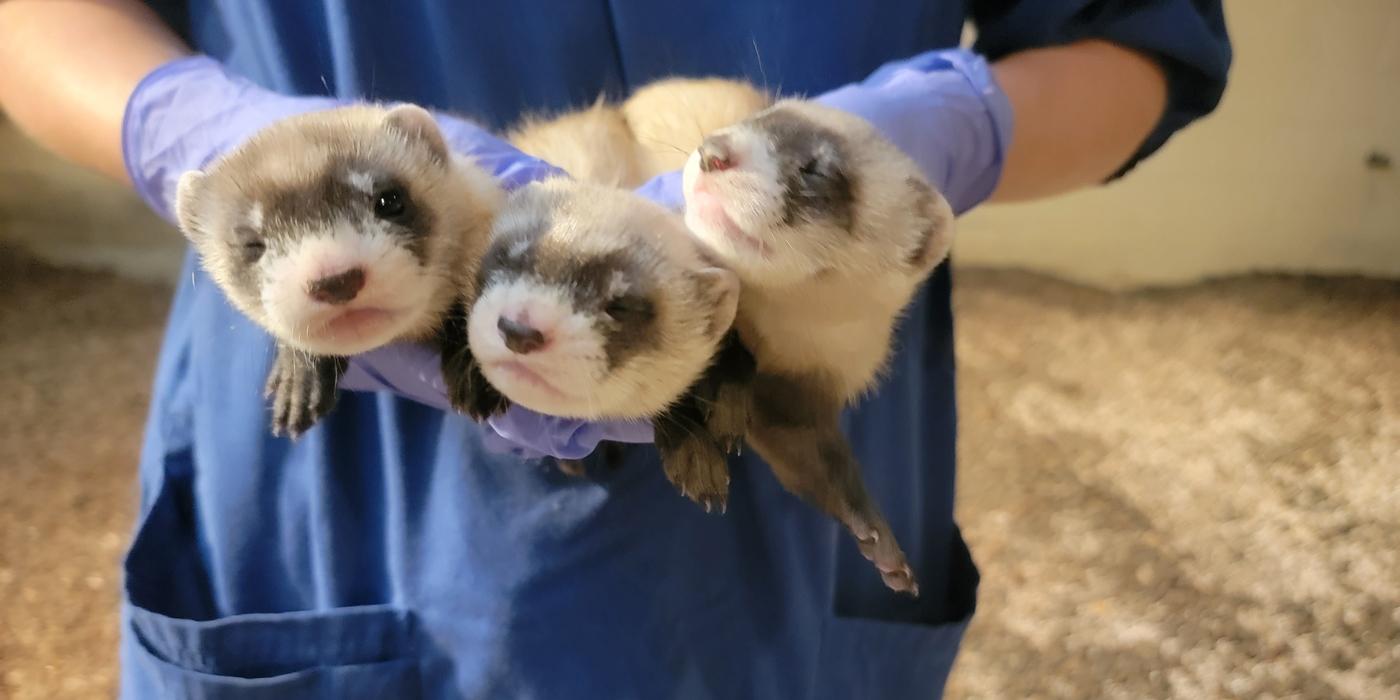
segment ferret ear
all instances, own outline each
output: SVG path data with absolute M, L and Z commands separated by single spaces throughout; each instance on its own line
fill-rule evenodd
M 175 202 L 175 214 L 178 227 L 188 240 L 194 242 L 199 234 L 196 224 L 196 204 L 206 177 L 204 172 L 197 170 L 191 170 L 182 174 L 177 184 Z
M 729 331 L 735 319 L 740 293 L 740 284 L 738 278 L 731 270 L 711 266 L 692 273 L 702 305 L 710 310 L 709 324 L 707 328 L 708 340 L 718 341 Z
M 384 119 L 387 127 L 406 136 L 410 141 L 420 143 L 429 149 L 434 158 L 445 164 L 448 159 L 448 147 L 437 123 L 429 112 L 423 108 L 412 104 L 404 104 L 391 108 Z
M 918 215 L 923 227 L 920 231 L 917 239 L 918 243 L 908 256 L 908 262 L 911 268 L 918 273 L 927 273 L 937 267 L 947 256 L 951 247 L 956 227 L 954 213 L 948 201 L 936 189 L 921 181 L 911 178 L 910 183 L 919 193 Z

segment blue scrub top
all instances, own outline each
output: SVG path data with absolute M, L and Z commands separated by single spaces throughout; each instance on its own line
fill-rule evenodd
M 141 518 L 127 562 L 122 634 L 122 691 L 125 698 L 926 698 L 939 696 L 975 602 L 977 572 L 953 521 L 955 409 L 950 278 L 946 264 L 929 282 L 906 316 L 884 388 L 848 415 L 847 428 L 869 484 L 916 569 L 924 595 L 916 601 L 891 593 L 834 522 L 783 491 L 762 463 L 736 458 L 728 514 L 708 516 L 670 487 L 650 446 L 632 448 L 619 468 L 589 459 L 590 479 L 567 477 L 549 460 L 530 462 L 484 453 L 475 423 L 390 395 L 343 392 L 335 412 L 296 444 L 270 437 L 261 386 L 273 355 L 270 338 L 234 310 L 190 257 L 164 339 L 141 463 Z M 957 43 L 965 19 L 979 22 L 981 49 L 990 55 L 1089 36 L 1110 37 L 1159 55 L 1171 72 L 1170 110 L 1133 163 L 1218 101 L 1230 55 L 1218 2 L 1099 3 L 1082 0 L 818 2 L 799 0 L 664 3 L 645 0 L 531 2 L 195 0 L 152 3 L 198 48 L 269 87 L 288 92 L 409 101 L 468 114 L 499 128 L 526 112 L 562 110 L 672 74 L 742 76 L 786 93 L 815 93 L 860 79 L 886 61 Z

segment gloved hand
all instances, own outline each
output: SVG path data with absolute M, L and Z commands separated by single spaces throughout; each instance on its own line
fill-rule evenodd
M 984 58 L 964 49 L 948 49 L 927 52 L 907 59 L 887 63 L 861 82 L 850 84 L 814 98 L 816 102 L 853 113 L 871 122 L 884 136 L 913 159 L 950 202 L 956 214 L 962 214 L 984 201 L 997 186 L 1012 133 L 1013 115 L 1010 103 L 998 84 Z
M 872 123 L 891 142 L 912 158 L 960 215 L 985 200 L 997 185 L 1012 132 L 1013 116 L 1008 99 L 996 83 L 984 58 L 960 48 L 928 52 L 884 65 L 862 82 L 850 84 L 812 98 L 816 102 L 861 116 Z M 660 175 L 639 188 L 639 193 L 678 209 L 683 207 L 680 172 Z
M 193 56 L 167 63 L 146 76 L 129 97 L 123 124 L 123 151 L 127 171 L 140 197 L 166 220 L 173 221 L 173 205 L 178 179 L 187 170 L 202 168 L 272 122 L 294 115 L 349 104 L 346 100 L 324 97 L 289 96 L 270 91 L 229 73 L 218 61 L 206 56 Z M 525 457 L 551 456 L 576 460 L 589 454 L 600 441 L 651 442 L 651 426 L 643 422 L 588 422 L 541 415 L 516 406 L 506 413 L 488 422 L 487 447 Z M 451 410 L 436 353 L 425 348 L 405 343 L 388 346 L 353 358 L 340 387 L 353 390 L 387 390 L 444 410 Z M 563 172 L 542 161 L 524 154 L 479 126 L 449 116 L 435 115 L 450 148 L 470 156 L 508 189 Z

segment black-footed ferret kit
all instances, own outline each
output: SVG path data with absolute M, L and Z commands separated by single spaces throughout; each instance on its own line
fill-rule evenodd
M 451 152 L 431 115 L 420 107 L 355 105 L 290 117 L 270 125 L 204 170 L 184 173 L 177 188 L 176 219 L 207 271 L 238 309 L 277 339 L 277 355 L 265 389 L 273 404 L 273 433 L 299 437 L 334 406 L 337 384 L 350 356 L 399 340 L 431 342 L 440 348 L 456 407 L 479 418 L 503 406 L 490 386 L 466 380 L 478 376 L 465 337 L 465 312 L 471 305 L 478 269 L 505 196 L 491 177 L 467 158 Z M 582 113 L 524 124 L 513 135 L 519 148 L 535 154 L 558 157 L 589 180 L 616 180 L 614 160 L 624 161 L 626 183 L 633 184 L 663 171 L 711 131 L 736 121 L 767 97 L 745 84 L 714 80 L 668 80 L 640 90 L 621 106 L 598 104 Z M 680 375 L 699 373 L 678 363 L 670 367 Z M 630 417 L 651 417 L 651 406 L 644 406 Z M 518 197 L 514 202 L 532 207 L 537 201 Z
M 429 112 L 412 105 L 392 108 L 352 106 L 291 117 L 272 124 L 203 171 L 185 172 L 177 188 L 176 219 L 209 273 L 235 307 L 275 337 L 278 351 L 265 389 L 273 404 L 273 432 L 297 437 L 331 409 L 347 357 L 398 340 L 438 341 L 444 317 L 474 283 L 477 264 L 487 246 L 491 223 L 504 194 L 489 175 L 449 149 Z
M 746 374 L 747 355 L 731 331 L 740 296 L 739 278 L 687 231 L 680 216 L 628 191 L 556 177 L 522 187 L 511 195 L 496 221 L 489 250 L 483 260 L 466 325 L 469 353 L 444 359 L 456 403 L 478 417 L 488 417 L 515 403 L 543 414 L 591 420 L 649 419 L 667 476 L 685 493 L 708 509 L 722 508 L 729 479 L 720 440 L 706 426 L 718 376 Z M 742 439 L 742 432 L 721 437 Z
M 268 380 L 275 432 L 297 436 L 330 410 L 347 357 L 396 340 L 436 344 L 454 407 L 480 420 L 515 403 L 542 413 L 589 419 L 650 419 L 668 478 L 706 509 L 723 509 L 729 483 L 725 453 L 747 440 L 788 490 L 833 515 L 852 533 L 891 589 L 917 594 L 915 578 L 888 524 L 867 491 L 838 421 L 843 408 L 877 383 L 899 314 L 948 250 L 954 216 L 910 159 L 859 118 L 805 101 L 772 101 L 747 84 L 722 80 L 670 80 L 645 88 L 618 107 L 603 103 L 549 120 L 528 121 L 510 136 L 522 150 L 564 167 L 578 180 L 558 178 L 526 186 L 507 197 L 471 160 L 450 153 L 430 114 L 418 107 L 347 107 L 290 118 L 264 130 L 207 169 L 181 178 L 176 217 L 210 274 L 237 308 L 276 337 L 279 351 Z M 685 218 L 622 189 L 684 164 Z
M 708 508 L 723 507 L 729 482 L 726 461 L 713 458 L 714 448 L 745 439 L 770 466 L 785 488 L 834 516 L 851 532 L 890 588 L 917 595 L 918 584 L 888 523 L 864 486 L 860 466 L 839 427 L 840 412 L 876 384 L 887 359 L 896 322 L 916 291 L 949 252 L 954 216 L 946 200 L 927 181 L 918 166 L 861 118 L 807 101 L 785 100 L 751 113 L 737 123 L 709 130 L 684 162 L 685 223 L 719 264 L 736 272 L 742 284 L 734 328 L 740 342 L 723 344 L 720 358 L 685 397 L 678 412 L 708 428 L 697 438 L 693 428 L 679 435 L 657 434 L 668 474 L 682 491 Z M 545 413 L 566 410 L 568 405 L 535 377 L 512 370 L 511 376 L 488 376 L 488 380 Z M 608 395 L 607 353 L 597 353 L 595 369 L 567 375 L 571 392 Z M 489 342 L 511 359 L 510 344 L 495 340 L 489 327 L 499 303 L 471 326 L 474 352 Z M 605 143 L 607 139 L 566 138 L 578 114 L 542 126 L 556 143 Z M 518 285 L 507 288 L 537 304 L 566 303 L 568 286 L 522 292 Z M 601 230 L 590 232 L 612 250 L 625 242 Z M 726 112 L 709 104 L 702 120 Z M 591 335 L 586 347 L 600 347 L 602 335 Z M 536 154 L 550 161 L 552 153 L 547 143 Z M 588 119 L 596 121 L 605 115 L 596 104 Z M 512 275 L 534 280 L 536 273 L 516 271 Z M 608 207 L 635 206 L 620 198 Z M 585 165 L 607 148 L 581 158 Z
M 748 408 L 747 439 L 787 489 L 838 518 L 857 539 L 863 554 L 875 563 L 890 588 L 917 594 L 917 582 L 889 526 L 863 485 L 859 465 L 839 427 L 840 411 L 875 385 L 888 357 L 895 323 L 919 287 L 946 256 L 952 240 L 954 216 L 949 204 L 927 181 L 917 165 L 861 118 L 811 102 L 785 100 L 736 125 L 710 134 L 688 160 L 684 172 L 687 225 L 739 274 L 742 288 L 735 328 L 756 360 L 756 375 L 737 393 L 722 394 L 722 402 Z

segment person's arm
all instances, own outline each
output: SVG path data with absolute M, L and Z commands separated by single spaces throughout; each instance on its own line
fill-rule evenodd
M 0 0 L 0 105 L 32 137 L 62 157 L 130 184 L 151 208 L 170 220 L 172 195 L 181 174 L 202 167 L 276 119 L 354 101 L 327 96 L 285 95 L 264 88 L 230 71 L 217 60 L 191 52 L 145 5 L 129 0 Z M 516 406 L 489 421 L 481 440 L 490 449 L 530 457 L 583 458 L 603 440 L 635 443 L 653 440 L 650 423 L 627 421 L 587 421 L 550 417 Z M 351 390 L 388 391 L 447 411 L 450 407 L 437 356 L 411 343 L 395 343 L 352 358 L 339 387 Z M 470 156 L 509 189 L 561 171 L 510 146 L 478 125 L 449 115 L 435 115 L 452 150 Z
M 1121 168 L 1134 154 L 1160 121 L 1168 100 L 1166 76 L 1158 63 L 1136 52 L 1105 41 L 1091 40 L 1064 46 L 1029 50 L 1012 54 L 992 64 L 993 73 L 1006 94 L 1015 115 L 1013 130 L 1000 181 L 989 202 L 1007 202 L 1041 198 L 1101 183 Z
M 189 53 L 182 41 L 146 6 L 133 0 L 0 0 L 0 107 L 29 137 L 68 160 L 129 184 L 122 156 L 122 119 L 127 100 L 137 83 L 155 67 Z
M 1157 0 L 1137 3 L 1087 2 L 1080 0 L 968 0 L 969 17 L 977 32 L 972 50 L 987 58 L 1014 111 L 1014 128 L 1003 162 L 1002 178 L 991 198 L 996 201 L 1027 200 L 1103 183 L 1123 175 L 1157 152 L 1172 136 L 1217 107 L 1227 81 L 1232 51 L 1221 0 Z

